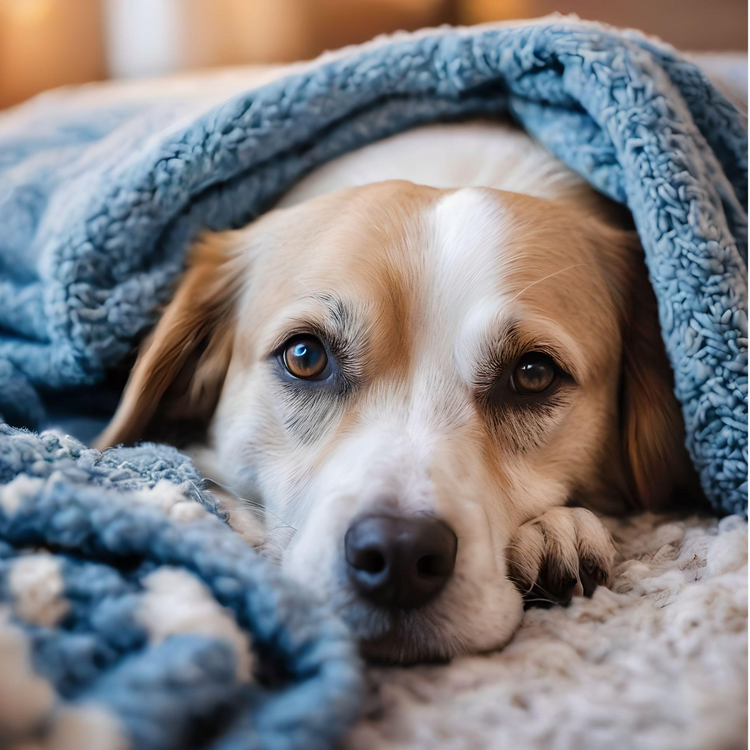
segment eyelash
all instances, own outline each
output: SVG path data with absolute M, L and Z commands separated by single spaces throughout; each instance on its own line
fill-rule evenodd
M 276 339 L 267 355 L 268 359 L 280 356 L 287 345 L 294 339 L 306 336 L 310 336 L 318 338 L 329 350 L 328 337 L 323 330 L 314 325 L 308 325 L 304 326 L 300 325 L 290 329 Z

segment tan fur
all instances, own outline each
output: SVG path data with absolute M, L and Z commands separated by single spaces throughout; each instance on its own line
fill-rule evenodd
M 698 478 L 685 449 L 683 421 L 673 392 L 673 377 L 656 321 L 657 313 L 654 292 L 643 273 L 633 279 L 623 347 L 623 362 L 621 404 L 624 463 L 629 473 L 631 503 L 636 507 L 659 511 L 688 502 L 700 504 L 701 496 Z
M 210 418 L 219 395 L 231 354 L 231 338 L 234 301 L 233 281 L 228 275 L 225 263 L 227 259 L 221 242 L 197 243 L 191 253 L 188 269 L 153 333 L 144 342 L 115 416 L 96 444 L 101 449 L 120 443 L 131 443 L 144 437 L 149 426 L 170 388 L 182 374 L 183 390 L 170 406 L 170 415 L 191 416 Z M 194 354 L 198 356 L 190 367 L 187 363 Z M 182 372 L 188 366 L 189 372 Z

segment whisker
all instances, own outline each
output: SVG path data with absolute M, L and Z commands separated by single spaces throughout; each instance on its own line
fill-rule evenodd
M 516 294 L 510 301 L 511 302 L 515 301 L 518 297 L 529 289 L 538 284 L 555 276 L 572 269 L 590 265 L 586 263 L 578 263 L 564 268 L 547 275 L 533 282 Z
M 205 481 L 210 482 L 220 487 L 237 499 L 242 502 L 245 506 L 264 514 L 269 514 L 273 516 L 280 522 L 281 526 L 291 528 L 297 533 L 298 529 L 266 506 L 251 499 L 242 497 L 229 486 L 211 477 L 204 477 Z
M 502 554 L 498 554 L 498 549 L 493 550 L 493 555 L 512 566 L 521 570 L 526 573 L 529 577 L 533 577 L 539 571 L 535 571 L 527 565 L 518 560 L 510 558 Z
M 311 296 L 315 296 L 314 295 L 312 291 L 309 287 L 301 278 L 297 277 L 295 280 L 299 283 L 309 292 Z

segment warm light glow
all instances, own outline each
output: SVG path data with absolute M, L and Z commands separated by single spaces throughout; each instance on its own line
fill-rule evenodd
M 31 25 L 44 22 L 51 12 L 55 0 L 0 0 L 0 12 L 8 22 L 21 25 Z
M 414 11 L 423 12 L 431 12 L 439 9 L 444 4 L 444 0 L 381 0 L 381 4 L 391 6 L 397 8 L 407 8 Z
M 502 21 L 539 15 L 533 12 L 533 3 L 529 0 L 464 0 L 460 6 L 461 22 L 467 24 L 481 23 L 498 20 Z
M 0 108 L 20 101 L 46 89 L 66 84 L 85 82 L 101 78 L 104 72 L 101 32 L 100 0 L 0 0 Z

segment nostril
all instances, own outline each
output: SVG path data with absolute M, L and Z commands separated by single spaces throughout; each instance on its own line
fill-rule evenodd
M 372 574 L 377 574 L 384 570 L 386 563 L 384 555 L 379 551 L 375 549 L 366 549 L 359 551 L 355 561 L 352 566 L 364 572 Z
M 445 576 L 450 570 L 448 565 L 446 559 L 438 555 L 427 555 L 420 558 L 417 563 L 417 572 L 420 577 L 425 578 L 432 578 Z

